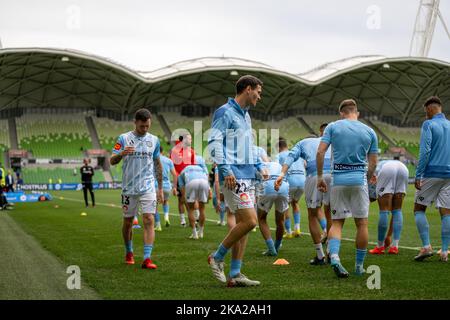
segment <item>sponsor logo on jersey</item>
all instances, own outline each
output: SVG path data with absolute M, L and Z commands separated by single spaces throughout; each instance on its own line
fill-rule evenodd
M 114 146 L 114 150 L 118 151 L 119 150 L 123 147 L 122 146 L 120 143 L 116 143 Z

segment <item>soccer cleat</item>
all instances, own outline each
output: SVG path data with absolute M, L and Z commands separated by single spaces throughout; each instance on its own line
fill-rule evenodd
M 359 266 L 358 264 L 355 268 L 354 274 L 358 276 L 361 276 L 366 272 L 364 268 L 362 267 L 364 266 Z
M 181 222 L 181 226 L 184 227 L 186 227 L 186 222 L 184 221 L 185 222 Z
M 126 255 L 125 259 L 125 263 L 129 265 L 131 265 L 135 264 L 135 262 L 133 252 L 128 252 Z
M 283 238 L 287 239 L 291 239 L 294 238 L 294 234 L 292 232 L 290 233 L 285 232 L 283 236 Z
M 212 271 L 214 277 L 218 280 L 223 283 L 226 283 L 227 281 L 226 277 L 224 273 L 224 262 L 222 261 L 216 261 L 213 256 L 213 254 L 212 254 L 208 256 L 208 264 L 209 264 Z
M 198 240 L 199 238 L 198 234 L 193 235 L 195 234 L 191 234 L 189 237 L 189 239 Z
M 369 253 L 372 254 L 376 255 L 380 255 L 385 253 L 385 247 L 379 247 L 377 246 L 373 249 L 369 250 Z
M 347 278 L 349 277 L 349 273 L 346 270 L 341 264 L 342 263 L 338 263 L 333 265 L 332 266 L 333 270 L 339 279 L 340 278 Z
M 222 223 L 219 219 L 217 222 L 217 225 L 221 225 Z
M 227 287 L 242 287 L 259 286 L 260 284 L 260 282 L 255 280 L 251 280 L 241 273 L 240 273 L 233 277 L 229 277 L 227 280 Z
M 394 254 L 396 255 L 400 252 L 399 251 L 398 247 L 393 246 L 389 248 L 388 254 Z
M 293 232 L 294 237 L 300 237 L 301 236 L 301 232 L 300 229 L 298 229 Z
M 167 218 L 167 220 L 165 220 L 165 226 L 168 227 L 170 226 L 170 222 Z
M 442 249 L 439 249 L 437 252 L 438 255 L 441 255 L 442 251 Z M 447 255 L 448 253 L 449 255 L 450 251 L 447 251 Z
M 277 252 L 275 252 L 271 250 L 267 250 L 262 253 L 264 256 L 277 256 Z
M 162 231 L 161 225 L 160 224 L 155 227 L 155 231 Z
M 440 256 L 440 258 L 439 258 L 441 262 L 448 262 L 448 253 L 442 253 L 441 251 Z
M 150 258 L 148 258 L 144 260 L 141 267 L 143 268 L 141 269 L 157 269 L 157 267 Z
M 320 259 L 316 256 L 315 255 L 314 259 L 310 260 L 310 265 L 326 265 L 326 260 L 324 256 L 322 259 Z
M 227 225 L 226 224 L 225 220 L 224 222 L 223 220 L 220 225 L 223 226 Z
M 425 259 L 430 257 L 433 256 L 433 251 L 431 247 L 429 248 L 421 248 L 418 255 L 414 257 L 414 260 L 419 262 L 425 260 Z

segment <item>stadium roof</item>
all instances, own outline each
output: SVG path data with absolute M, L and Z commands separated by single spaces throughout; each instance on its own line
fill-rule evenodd
M 341 100 L 351 97 L 357 100 L 361 110 L 378 115 L 390 116 L 403 125 L 423 118 L 422 104 L 425 98 L 434 94 L 440 96 L 448 112 L 450 99 L 450 63 L 434 59 L 409 57 L 391 58 L 380 56 L 360 56 L 329 63 L 302 74 L 289 73 L 258 62 L 238 58 L 210 57 L 183 61 L 151 72 L 135 71 L 111 60 L 78 51 L 43 48 L 9 48 L 0 50 L 0 109 L 32 107 L 75 107 L 98 108 L 123 113 L 131 113 L 141 106 L 160 107 L 169 107 L 186 105 L 216 107 L 224 103 L 226 97 L 234 95 L 234 84 L 240 75 L 250 73 L 261 78 L 264 83 L 263 98 L 255 110 L 261 114 L 278 116 L 292 111 L 308 113 L 334 111 Z

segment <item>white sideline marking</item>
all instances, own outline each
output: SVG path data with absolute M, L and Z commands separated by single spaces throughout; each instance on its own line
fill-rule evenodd
M 84 200 L 81 200 L 72 198 L 62 197 L 56 197 L 57 199 L 62 200 L 67 200 L 76 202 L 80 202 L 84 203 Z M 420 250 L 420 247 L 414 247 L 400 246 L 397 248 L 402 249 L 404 249 L 417 251 Z M 113 204 L 101 203 L 97 203 L 96 201 L 96 205 L 100 205 L 110 207 L 121 208 L 121 206 Z M 355 242 L 355 239 L 345 238 L 341 238 L 341 240 L 343 240 L 351 242 Z M 206 221 L 211 222 L 217 222 L 217 220 L 207 219 L 205 219 Z M 301 232 L 301 234 L 311 236 L 311 234 L 306 232 Z M 377 245 L 377 243 L 375 242 L 370 242 L 367 244 Z M 177 214 L 169 214 L 172 216 L 180 216 Z M 273 231 L 275 231 L 275 228 L 269 228 Z

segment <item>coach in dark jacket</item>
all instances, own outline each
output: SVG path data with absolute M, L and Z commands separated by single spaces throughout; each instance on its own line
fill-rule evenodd
M 91 197 L 92 202 L 92 206 L 95 207 L 95 199 L 92 184 L 92 178 L 94 175 L 94 168 L 88 164 L 90 164 L 90 159 L 85 158 L 83 161 L 85 165 L 80 168 L 81 177 L 82 181 L 84 198 L 86 207 L 88 207 L 88 202 L 87 191 L 89 190 Z

